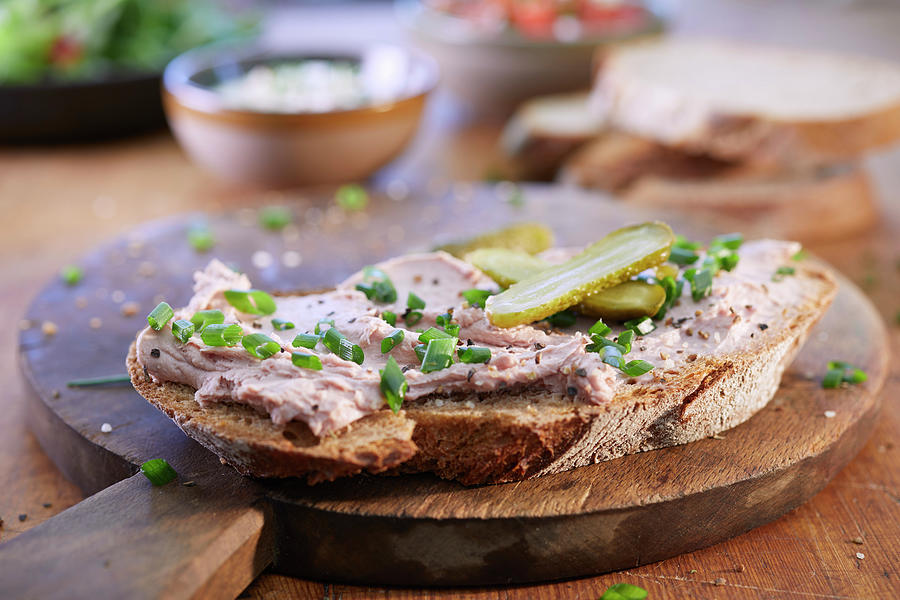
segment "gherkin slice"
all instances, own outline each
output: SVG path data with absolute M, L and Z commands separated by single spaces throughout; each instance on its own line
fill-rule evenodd
M 642 271 L 660 264 L 668 258 L 674 236 L 670 226 L 659 222 L 650 222 L 616 230 L 565 263 L 552 266 L 512 285 L 506 290 L 487 299 L 485 310 L 491 323 L 500 327 L 510 327 L 533 322 L 580 303 L 595 293 L 627 280 Z
M 637 280 L 624 282 L 602 290 L 585 299 L 578 307 L 578 311 L 586 315 L 621 321 L 646 316 L 655 315 L 666 299 L 665 289 L 660 286 Z M 485 273 L 501 286 L 507 287 L 552 266 L 542 259 L 522 252 L 497 248 L 477 250 L 466 255 L 465 260 Z
M 446 244 L 435 248 L 449 253 L 458 258 L 463 257 L 470 252 L 483 248 L 504 248 L 523 251 L 529 254 L 535 254 L 552 247 L 554 240 L 553 232 L 545 226 L 537 223 L 521 223 L 499 230 L 483 234 L 462 242 Z

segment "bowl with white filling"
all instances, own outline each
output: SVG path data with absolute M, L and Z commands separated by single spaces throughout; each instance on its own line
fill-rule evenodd
M 439 79 L 436 65 L 430 58 L 394 46 L 380 45 L 358 50 L 301 49 L 277 50 L 255 47 L 211 46 L 190 51 L 171 61 L 163 76 L 163 102 L 172 131 L 189 156 L 201 167 L 228 181 L 264 187 L 286 187 L 346 182 L 364 179 L 399 155 L 416 132 L 427 98 Z

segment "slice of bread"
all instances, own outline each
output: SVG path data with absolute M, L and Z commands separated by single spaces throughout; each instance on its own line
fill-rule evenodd
M 527 101 L 520 106 L 505 127 L 500 140 L 501 149 L 509 161 L 515 179 L 542 180 L 552 179 L 562 161 L 574 150 L 600 133 L 603 128 L 601 121 L 591 113 L 588 102 L 589 92 L 543 96 Z
M 748 160 L 787 163 L 831 162 L 847 160 L 900 139 L 900 66 L 876 60 L 713 40 L 689 40 L 676 37 L 621 46 L 601 55 L 592 106 L 613 126 L 671 146 L 730 160 Z
M 835 295 L 836 283 L 825 268 L 812 261 L 797 263 L 795 277 L 802 285 L 804 302 L 785 307 L 778 318 L 734 353 L 700 358 L 680 370 L 663 372 L 663 381 L 626 383 L 609 403 L 597 405 L 576 401 L 564 395 L 524 388 L 480 395 L 476 393 L 436 396 L 421 402 L 409 402 L 398 416 L 385 409 L 361 419 L 333 435 L 316 439 L 301 422 L 275 426 L 269 417 L 244 406 L 224 403 L 201 407 L 194 398 L 194 389 L 180 384 L 152 382 L 138 363 L 133 345 L 126 362 L 136 390 L 175 421 L 181 429 L 244 474 L 266 477 L 306 476 L 311 483 L 362 472 L 429 472 L 470 485 L 515 481 L 539 475 L 558 472 L 635 452 L 680 444 L 706 437 L 740 424 L 765 405 L 775 393 L 782 374 Z

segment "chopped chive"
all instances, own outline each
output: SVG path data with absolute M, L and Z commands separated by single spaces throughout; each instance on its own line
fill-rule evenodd
M 323 367 L 320 359 L 317 355 L 300 352 L 291 352 L 291 360 L 294 365 L 301 368 L 315 370 L 322 370 Z
M 633 330 L 635 334 L 643 336 L 648 334 L 657 328 L 650 317 L 645 316 L 627 321 L 623 323 L 624 327 L 630 330 Z
M 611 332 L 611 328 L 608 326 L 600 319 L 593 325 L 589 328 L 588 333 L 591 335 L 597 335 L 601 337 L 605 337 L 607 335 Z
M 447 333 L 454 337 L 459 337 L 460 325 L 455 323 L 448 323 L 444 328 Z
M 823 387 L 837 387 L 842 383 L 858 384 L 866 381 L 868 377 L 865 371 L 849 363 L 842 361 L 830 361 L 827 366 L 828 371 L 823 382 Z M 840 373 L 840 380 L 834 385 L 826 385 L 826 383 L 833 384 L 834 372 Z
M 775 274 L 771 277 L 772 281 L 778 282 L 783 280 L 785 276 L 793 275 L 796 273 L 796 269 L 794 267 L 786 266 L 781 266 L 776 269 Z
M 396 326 L 397 316 L 395 312 L 389 311 L 385 311 L 381 313 L 381 318 L 392 326 Z
M 471 346 L 463 346 L 456 351 L 460 362 L 470 364 L 481 363 L 485 363 L 489 361 L 491 357 L 491 350 L 485 347 Z
M 392 303 L 397 301 L 397 292 L 392 282 L 386 273 L 382 270 L 376 267 L 368 266 L 363 269 L 363 283 L 357 284 L 356 289 L 365 293 L 368 299 L 381 303 Z
M 414 351 L 420 363 L 424 360 L 426 349 L 426 344 L 418 344 L 414 346 Z
M 178 319 L 172 323 L 172 332 L 174 337 L 182 343 L 186 343 L 193 335 L 195 331 L 195 325 L 190 321 L 183 319 Z
M 441 338 L 430 340 L 427 345 L 421 366 L 421 371 L 424 373 L 434 372 L 449 367 L 452 363 L 452 356 L 457 344 L 457 338 Z
M 168 303 L 164 302 L 160 302 L 151 312 L 147 317 L 147 320 L 150 327 L 155 330 L 161 330 L 169 321 L 174 315 L 174 311 Z
M 279 231 L 285 227 L 293 221 L 293 215 L 290 209 L 284 206 L 268 206 L 260 209 L 258 216 L 260 225 L 265 228 L 274 231 Z
M 224 296 L 227 301 L 240 312 L 248 314 L 259 315 L 268 315 L 274 313 L 277 307 L 275 302 L 271 295 L 261 290 L 252 289 L 250 290 L 236 290 L 232 289 L 224 291 Z
M 443 327 L 445 332 L 454 337 L 459 337 L 460 326 L 457 324 L 452 322 L 452 314 L 448 312 L 437 316 L 436 321 L 436 325 Z
M 396 329 L 381 340 L 381 350 L 382 354 L 389 352 L 403 341 L 405 334 L 402 329 Z
M 672 246 L 668 261 L 680 265 L 687 265 L 695 263 L 698 260 L 699 256 L 696 251 L 676 246 Z
M 477 289 L 472 289 L 466 290 L 461 293 L 463 297 L 470 306 L 476 307 L 484 309 L 486 300 L 489 296 L 493 295 L 493 291 Z
M 567 309 L 549 316 L 545 320 L 554 327 L 562 328 L 569 327 L 575 324 L 577 317 L 573 311 Z
M 368 194 L 365 188 L 357 184 L 346 184 L 339 187 L 335 194 L 335 199 L 338 205 L 343 209 L 349 211 L 359 211 L 363 210 L 367 207 L 369 200 Z
M 695 302 L 699 301 L 703 298 L 710 295 L 712 286 L 713 276 L 712 272 L 708 269 L 702 269 L 688 276 L 688 272 L 685 272 L 685 277 L 690 280 L 692 297 Z
M 634 339 L 635 335 L 635 331 L 631 329 L 627 329 L 620 334 L 616 339 L 616 342 L 621 346 L 625 348 L 624 355 L 630 352 L 632 348 L 632 343 Z
M 208 227 L 201 224 L 191 226 L 188 230 L 187 235 L 188 242 L 196 252 L 205 252 L 211 249 L 215 244 L 215 239 L 212 233 Z
M 291 346 L 298 347 L 304 347 L 308 349 L 314 349 L 320 340 L 320 336 L 311 334 L 302 333 L 295 336 Z
M 190 320 L 195 327 L 195 332 L 201 333 L 206 326 L 216 324 L 220 324 L 224 323 L 224 314 L 221 310 L 205 310 L 199 311 L 192 316 Z
M 651 363 L 643 360 L 633 360 L 620 366 L 620 370 L 630 377 L 637 377 L 645 374 L 655 368 Z
M 431 327 L 421 334 L 418 339 L 419 342 L 425 344 L 434 339 L 442 339 L 455 338 L 444 331 L 438 329 L 434 327 Z
M 325 333 L 322 339 L 323 343 L 330 351 L 344 360 L 360 364 L 364 361 L 364 353 L 360 346 L 354 344 L 334 327 L 330 327 Z
M 127 383 L 130 384 L 131 380 L 130 376 L 126 374 L 127 375 L 119 375 L 73 380 L 66 383 L 67 387 L 89 387 L 113 384 Z
M 219 347 L 224 346 L 235 346 L 241 339 L 243 331 L 240 325 L 236 324 L 207 324 L 200 333 L 202 341 L 207 345 Z
M 390 409 L 396 414 L 400 409 L 408 388 L 408 384 L 402 371 L 395 359 L 390 356 L 383 370 L 379 371 L 381 377 L 380 384 L 380 388 Z
M 68 286 L 74 286 L 81 282 L 84 276 L 84 272 L 80 267 L 73 265 L 69 265 L 60 270 L 60 279 Z
M 423 300 L 413 292 L 409 292 L 407 299 L 407 307 L 411 310 L 420 310 L 425 308 L 427 303 Z
M 807 251 L 804 249 L 802 249 L 792 255 L 792 260 L 797 261 L 801 261 L 806 259 L 808 255 Z
M 293 322 L 277 318 L 273 318 L 272 323 L 273 329 L 279 331 L 287 330 L 296 328 Z
M 663 319 L 668 311 L 680 297 L 683 289 L 683 279 L 676 280 L 673 276 L 665 276 L 658 283 L 662 286 L 666 293 L 666 298 L 659 310 L 652 318 L 658 320 Z
M 737 250 L 742 244 L 744 240 L 742 233 L 731 233 L 717 236 L 710 242 L 710 250 L 714 250 L 724 248 L 731 250 Z
M 723 256 L 719 260 L 719 264 L 721 268 L 727 271 L 732 271 L 737 265 L 739 261 L 739 256 L 736 252 L 732 252 Z
M 255 333 L 242 337 L 242 346 L 253 356 L 259 359 L 264 360 L 281 351 L 280 344 L 264 334 L 260 333 Z
M 329 325 L 332 329 L 335 325 L 334 319 L 320 319 L 316 324 L 314 330 L 314 334 L 318 335 L 322 333 L 321 327 L 320 326 L 324 324 Z
M 597 352 L 603 354 L 606 348 L 614 348 L 619 354 L 623 354 L 627 353 L 625 346 L 614 341 L 596 334 L 591 336 L 593 343 L 585 346 L 585 351 L 590 352 Z
M 679 234 L 675 236 L 675 241 L 672 246 L 688 250 L 697 250 L 703 246 L 698 242 L 692 242 L 688 240 L 684 235 Z
M 162 486 L 174 480 L 177 476 L 176 472 L 166 460 L 157 458 L 146 461 L 141 465 L 140 470 L 154 486 Z
M 621 367 L 624 361 L 620 350 L 621 346 L 618 347 L 610 345 L 603 348 L 601 352 L 602 360 L 605 363 L 617 368 Z
M 436 324 L 440 327 L 444 327 L 452 321 L 452 314 L 448 313 L 439 314 L 436 318 Z
M 643 600 L 647 598 L 649 592 L 641 587 L 626 583 L 618 583 L 609 587 L 598 600 Z
M 423 313 L 418 310 L 412 310 L 405 313 L 404 320 L 409 327 L 413 326 L 419 322 L 423 317 Z
M 822 387 L 828 389 L 838 388 L 843 381 L 843 369 L 829 369 L 824 377 L 822 381 Z

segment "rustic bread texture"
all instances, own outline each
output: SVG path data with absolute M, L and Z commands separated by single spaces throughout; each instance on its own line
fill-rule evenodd
M 523 103 L 506 125 L 501 137 L 500 146 L 507 159 L 515 179 L 540 180 L 551 180 L 564 159 L 583 144 L 598 135 L 603 128 L 601 122 L 590 113 L 587 92 L 542 96 Z
M 468 485 L 507 482 L 562 471 L 635 452 L 681 444 L 709 436 L 740 424 L 765 405 L 775 393 L 784 370 L 833 299 L 837 284 L 824 268 L 806 263 L 798 265 L 795 277 L 802 278 L 816 301 L 787 311 L 781 322 L 768 324 L 740 353 L 699 359 L 678 372 L 664 373 L 665 383 L 627 384 L 608 405 L 578 403 L 562 395 L 527 389 L 483 395 L 471 394 L 427 399 L 424 403 L 411 403 L 397 416 L 386 409 L 364 418 L 335 435 L 318 440 L 300 422 L 277 427 L 265 416 L 243 406 L 224 403 L 203 408 L 194 400 L 192 388 L 177 384 L 152 382 L 137 363 L 133 345 L 127 363 L 136 390 L 175 421 L 181 429 L 244 474 L 266 477 L 306 476 L 311 483 L 363 472 L 430 472 Z
M 594 107 L 613 126 L 681 149 L 729 160 L 751 160 L 778 163 L 816 163 L 849 160 L 900 139 L 900 67 L 880 61 L 722 41 L 669 38 L 619 47 L 602 55 L 594 92 Z

